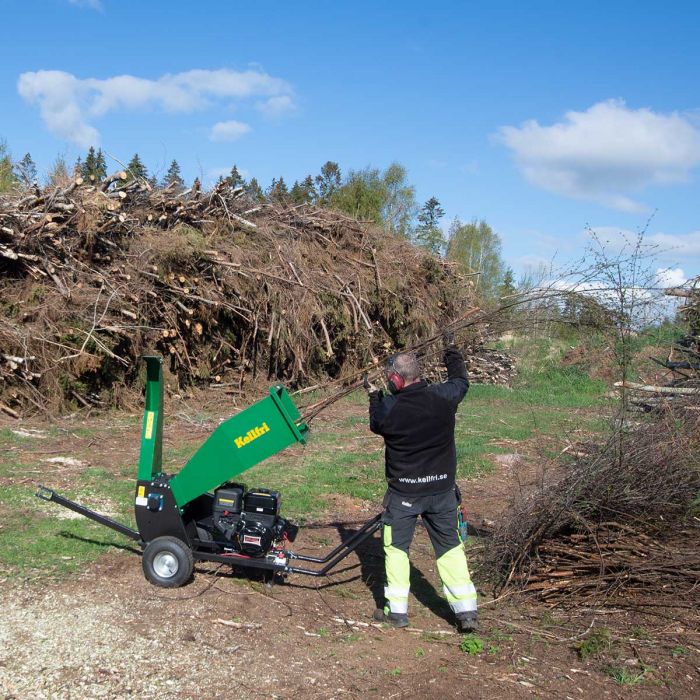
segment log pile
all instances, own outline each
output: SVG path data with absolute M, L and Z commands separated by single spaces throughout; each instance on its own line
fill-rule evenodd
M 246 391 L 255 382 L 283 381 L 294 388 L 349 374 L 394 349 L 409 346 L 430 334 L 471 304 L 469 287 L 447 264 L 376 228 L 337 213 L 308 206 L 262 203 L 252 200 L 244 190 L 223 183 L 206 192 L 197 184 L 189 191 L 153 190 L 147 183 L 118 172 L 99 183 L 72 182 L 69 186 L 0 198 L 0 411 L 12 416 L 80 407 L 131 405 L 140 390 L 139 356 L 159 353 L 167 359 L 166 378 L 173 393 L 197 386 L 236 393 Z
M 516 372 L 514 358 L 507 353 L 489 348 L 483 343 L 469 351 L 469 373 L 470 381 L 474 383 L 487 384 L 511 385 Z

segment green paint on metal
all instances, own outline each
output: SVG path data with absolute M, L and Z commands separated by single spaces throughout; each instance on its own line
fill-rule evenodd
M 141 437 L 141 447 L 137 480 L 150 480 L 152 476 L 161 472 L 162 468 L 162 440 L 163 418 L 163 393 L 162 358 L 157 356 L 148 356 L 144 357 L 146 363 L 147 375 L 145 398 L 145 409 Z
M 296 442 L 305 443 L 308 425 L 297 422 L 301 416 L 284 387 L 278 385 L 270 388 L 270 395 L 221 424 L 205 442 L 170 483 L 176 502 L 181 508 L 202 494 L 215 488 Z

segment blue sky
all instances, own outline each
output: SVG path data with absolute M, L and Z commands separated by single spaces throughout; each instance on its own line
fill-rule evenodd
M 658 267 L 670 267 L 669 283 L 700 274 L 700 48 L 700 3 L 690 2 L 447 2 L 174 2 L 118 0 L 3 1 L 4 30 L 0 56 L 0 133 L 17 159 L 29 151 L 43 172 L 60 153 L 71 163 L 93 142 L 122 162 L 138 152 L 150 170 L 162 175 L 174 157 L 187 177 L 211 181 L 234 164 L 264 185 L 282 174 L 288 182 L 316 173 L 326 160 L 337 160 L 343 170 L 386 166 L 395 160 L 406 166 L 420 203 L 436 195 L 446 209 L 445 226 L 454 218 L 484 218 L 502 237 L 504 259 L 519 272 L 548 260 L 560 265 L 584 252 L 588 225 L 616 245 L 620 234 L 647 227 L 648 242 L 659 245 Z

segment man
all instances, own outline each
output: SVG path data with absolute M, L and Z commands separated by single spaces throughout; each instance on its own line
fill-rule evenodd
M 414 353 L 401 353 L 391 358 L 384 369 L 391 394 L 387 395 L 368 384 L 370 429 L 384 438 L 386 475 L 388 488 L 384 501 L 383 534 L 386 580 L 384 609 L 375 611 L 375 619 L 385 621 L 395 627 L 408 626 L 409 566 L 408 554 L 418 516 L 422 517 L 436 555 L 437 567 L 449 605 L 455 614 L 459 632 L 471 632 L 477 628 L 476 591 L 471 581 L 458 527 L 458 498 L 455 481 L 456 470 L 455 417 L 458 405 L 467 393 L 469 385 L 463 357 L 448 336 L 444 356 L 448 379 L 444 383 L 430 384 L 420 378 L 420 367 Z

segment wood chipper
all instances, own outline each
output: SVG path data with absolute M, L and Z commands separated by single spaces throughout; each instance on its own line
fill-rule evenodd
M 153 584 L 164 587 L 179 587 L 190 579 L 195 561 L 210 561 L 229 564 L 238 568 L 265 571 L 272 577 L 289 573 L 323 576 L 381 527 L 381 514 L 374 517 L 324 557 L 312 557 L 294 553 L 286 548 L 297 536 L 298 527 L 280 515 L 280 493 L 264 488 L 250 488 L 231 479 L 294 443 L 305 443 L 308 429 L 287 391 L 281 385 L 271 386 L 269 395 L 221 424 L 176 475 L 162 472 L 163 392 L 162 357 L 145 357 L 147 371 L 145 409 L 141 438 L 141 447 L 134 502 L 137 531 L 41 486 L 36 495 L 77 512 L 138 542 L 143 548 L 142 564 L 145 576 Z M 309 569 L 291 565 L 294 560 L 319 564 L 321 568 Z

